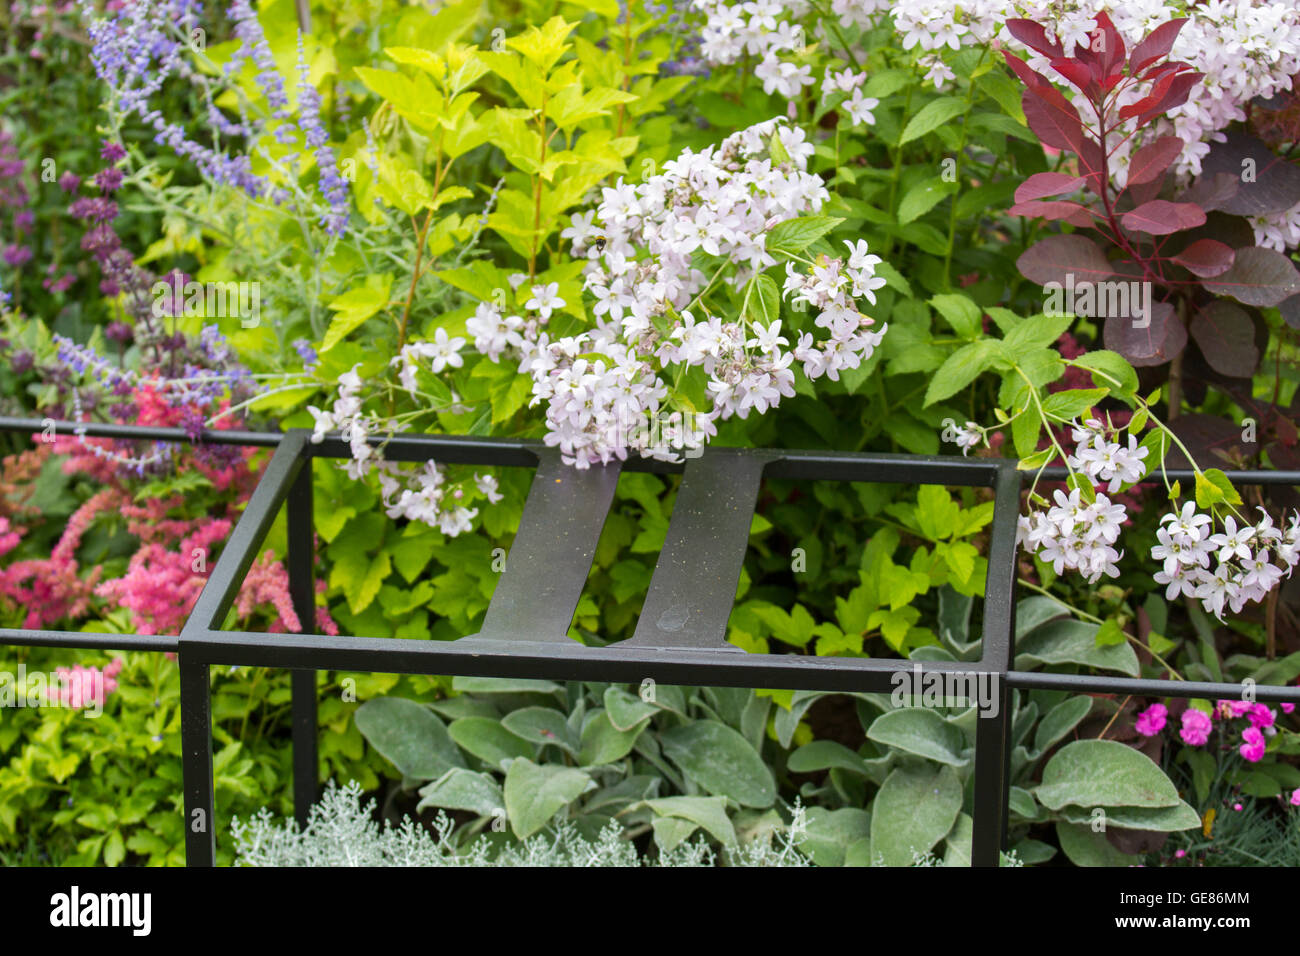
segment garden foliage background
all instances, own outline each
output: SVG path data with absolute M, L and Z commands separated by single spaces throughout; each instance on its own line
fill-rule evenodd
M 1017 667 L 1247 683 L 1235 702 L 1015 693 L 1011 821 L 1015 863 L 1300 863 L 1300 741 L 1293 706 L 1254 704 L 1248 684 L 1291 684 L 1300 673 L 1299 517 L 1293 488 L 1233 489 L 1225 468 L 1297 468 L 1299 243 L 1300 6 L 1290 2 L 775 2 L 360 2 L 112 0 L 94 5 L 9 3 L 0 12 L 0 407 L 5 415 L 208 428 L 341 430 L 354 458 L 313 470 L 319 552 L 316 621 L 293 614 L 277 524 L 230 614 L 243 628 L 447 640 L 477 631 L 509 547 L 531 476 L 519 470 L 408 469 L 383 460 L 383 436 L 397 429 L 546 439 L 578 468 L 629 454 L 691 454 L 703 444 L 1011 456 L 1034 475 L 1022 522 Z M 454 852 L 527 859 L 529 838 L 560 824 L 621 860 L 619 838 L 648 858 L 698 860 L 707 843 L 728 862 L 859 864 L 969 859 L 974 708 L 901 705 L 887 696 L 613 686 L 322 672 L 320 781 L 357 782 L 387 818 L 451 813 Z M 99 440 L 51 431 L 7 437 L 0 475 L 0 623 L 123 633 L 177 633 L 268 457 L 252 449 Z M 728 639 L 748 652 L 977 660 L 991 498 L 983 489 L 765 482 Z M 61 708 L 5 706 L 0 724 L 0 850 L 9 863 L 183 863 L 177 666 L 168 656 L 6 649 L 5 673 L 68 671 Z M 288 675 L 237 667 L 212 679 L 219 859 L 232 861 L 231 818 L 291 813 Z M 624 474 L 570 636 L 591 645 L 630 637 L 671 513 L 676 478 Z M 799 840 L 764 856 L 755 849 L 794 822 Z M 1196 469 L 1189 487 L 1164 479 L 1161 467 Z

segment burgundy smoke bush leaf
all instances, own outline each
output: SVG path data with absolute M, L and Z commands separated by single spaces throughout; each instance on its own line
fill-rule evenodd
M 1178 254 L 1172 257 L 1172 261 L 1182 266 L 1198 277 L 1207 278 L 1220 275 L 1228 270 L 1233 265 L 1235 253 L 1231 247 L 1216 240 L 1205 238 L 1195 241 Z
M 1230 132 L 1225 142 L 1213 144 L 1202 162 L 1203 177 L 1224 175 L 1230 177 L 1236 186 L 1236 193 L 1218 207 L 1225 211 L 1238 216 L 1259 216 L 1275 214 L 1290 209 L 1300 202 L 1300 167 L 1281 159 L 1261 140 L 1240 132 Z
M 1082 149 L 1077 153 L 1079 161 L 1079 171 L 1086 181 L 1087 189 L 1097 195 L 1101 195 L 1106 166 L 1101 146 L 1093 137 L 1086 137 L 1082 145 Z
M 1165 235 L 1203 225 L 1206 220 L 1205 212 L 1197 205 L 1190 203 L 1179 203 L 1162 200 L 1152 200 L 1122 215 L 1121 224 L 1128 229 L 1153 235 Z
M 1278 307 L 1284 320 L 1289 327 L 1296 329 L 1300 329 L 1300 293 L 1290 297 L 1280 303 Z M 1300 395 L 1299 391 L 1296 395 Z
M 1220 295 L 1228 295 L 1245 304 L 1260 307 L 1269 307 L 1278 305 L 1290 296 L 1300 293 L 1300 274 L 1288 256 L 1262 247 L 1249 246 L 1236 250 L 1233 266 L 1219 277 L 1202 283 L 1208 291 Z
M 1089 227 L 1094 225 L 1095 216 L 1088 208 L 1076 202 L 1060 200 L 1051 201 L 1030 200 L 1016 204 L 1008 210 L 1011 215 L 1039 218 L 1051 221 L 1064 221 L 1079 227 Z
M 1053 89 L 1049 81 L 1044 77 L 1029 67 L 1024 60 L 1004 50 L 1003 54 L 1006 61 L 1011 68 L 1030 90 L 1037 92 Z
M 1162 177 L 1173 162 L 1181 153 L 1184 147 L 1184 142 L 1180 137 L 1171 135 L 1162 137 L 1138 150 L 1133 156 L 1129 164 L 1128 184 L 1132 185 L 1149 182 Z
M 1221 416 L 1199 413 L 1191 413 L 1180 416 L 1167 424 L 1192 454 L 1200 468 L 1223 467 L 1226 457 L 1231 457 L 1235 451 L 1247 457 L 1256 452 L 1258 448 L 1242 445 L 1242 428 L 1237 422 Z M 1166 461 L 1166 468 L 1186 468 L 1190 466 L 1181 450 L 1175 447 L 1170 449 Z
M 1182 352 L 1187 342 L 1187 331 L 1177 318 L 1173 306 L 1168 303 L 1153 303 L 1149 324 L 1144 318 L 1141 327 L 1137 325 L 1133 316 L 1112 316 L 1107 318 L 1103 330 L 1103 340 L 1106 348 L 1121 354 L 1135 367 L 1162 365 L 1170 361 Z
M 1032 175 L 1016 189 L 1015 198 L 1017 202 L 1025 202 L 1074 192 L 1084 184 L 1085 178 L 1057 172 L 1043 172 Z
M 1101 34 L 1102 48 L 1099 54 L 1100 81 L 1114 76 L 1121 68 L 1127 54 L 1127 49 L 1122 37 L 1107 13 L 1103 10 L 1096 15 L 1098 30 L 1093 35 Z
M 1206 361 L 1216 371 L 1229 377 L 1244 378 L 1252 376 L 1258 365 L 1260 355 L 1255 345 L 1255 328 L 1250 316 L 1240 307 L 1225 300 L 1216 300 L 1209 303 L 1196 314 L 1191 324 L 1190 332 Z
M 1024 276 L 1040 285 L 1055 281 L 1065 286 L 1067 274 L 1073 274 L 1075 283 L 1083 281 L 1098 281 L 1113 278 L 1117 273 L 1096 243 L 1081 234 L 1051 236 L 1042 239 L 1026 250 L 1017 260 L 1017 267 Z
M 1136 75 L 1152 63 L 1168 55 L 1177 37 L 1188 18 L 1184 17 L 1169 21 L 1159 26 L 1133 49 L 1129 62 L 1131 74 Z
M 1051 60 L 1051 66 L 1060 74 L 1082 92 L 1091 97 L 1095 97 L 1101 88 L 1091 72 L 1085 65 L 1072 58 L 1059 57 Z
M 1203 175 L 1180 197 L 1182 201 L 1193 202 L 1205 209 L 1207 213 L 1223 209 L 1232 202 L 1239 189 L 1239 175 L 1223 172 L 1218 172 L 1211 175 L 1205 174 L 1203 161 Z
M 1063 49 L 1056 41 L 1049 38 L 1043 25 L 1036 21 L 1022 18 L 1014 18 L 1006 20 L 1005 25 L 1013 37 L 1042 56 L 1059 57 L 1064 55 Z
M 1049 87 L 1044 91 L 1026 90 L 1022 93 L 1022 104 L 1027 124 L 1043 143 L 1058 149 L 1067 149 L 1078 154 L 1084 140 L 1083 128 L 1077 109 L 1054 88 Z
M 1139 126 L 1156 115 L 1161 114 L 1185 102 L 1190 89 L 1202 76 L 1198 73 L 1168 72 L 1156 82 L 1150 95 L 1119 110 L 1121 120 L 1137 116 Z

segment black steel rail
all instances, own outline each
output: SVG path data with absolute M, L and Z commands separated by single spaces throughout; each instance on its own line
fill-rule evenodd
M 350 448 L 335 435 L 313 444 L 306 430 L 267 432 L 203 431 L 200 441 L 275 449 L 179 637 L 0 629 L 0 645 L 177 651 L 181 675 L 182 741 L 188 865 L 214 865 L 215 843 L 210 666 L 253 665 L 291 669 L 295 813 L 303 822 L 317 795 L 317 670 L 336 670 L 625 682 L 779 688 L 841 692 L 889 692 L 900 671 L 993 675 L 999 705 L 977 718 L 972 865 L 996 866 L 1006 840 L 1010 765 L 1010 690 L 1039 688 L 1098 694 L 1236 698 L 1241 684 L 1150 680 L 1015 670 L 1016 525 L 1023 474 L 1010 459 L 754 449 L 711 448 L 679 465 L 641 458 L 580 471 L 563 466 L 557 453 L 540 442 L 430 435 L 376 438 L 388 460 L 536 468 L 533 483 L 509 555 L 479 633 L 448 642 L 314 635 L 312 460 L 350 457 Z M 745 653 L 724 641 L 760 484 L 763 479 L 899 482 L 992 488 L 995 502 L 985 589 L 981 659 L 970 663 Z M 591 648 L 566 638 L 621 471 L 683 474 L 668 530 L 633 637 L 619 644 Z M 222 630 L 223 622 L 269 528 L 282 508 L 287 510 L 289 591 L 303 633 L 267 634 Z M 194 439 L 182 429 L 0 418 L 0 430 L 189 443 Z M 1300 472 L 1230 472 L 1240 484 L 1300 484 Z M 1300 687 L 1255 686 L 1256 699 L 1300 702 Z M 1168 471 L 1169 478 L 1191 478 L 1192 472 Z

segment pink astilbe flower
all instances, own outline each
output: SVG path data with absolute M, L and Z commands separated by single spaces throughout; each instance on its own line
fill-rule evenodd
M 0 517 L 0 556 L 3 556 L 16 548 L 20 540 L 22 532 L 20 531 L 11 529 L 9 519 L 5 517 Z
M 1210 717 L 1202 711 L 1189 707 L 1182 715 L 1180 734 L 1182 741 L 1191 746 L 1200 746 L 1205 744 L 1212 728 L 1212 722 Z
M 78 709 L 84 707 L 102 707 L 108 695 L 116 691 L 118 684 L 115 676 L 122 670 L 123 662 L 121 658 L 117 658 L 103 669 L 76 665 L 72 668 L 61 667 L 56 669 L 61 686 L 47 688 L 47 695 L 52 700 L 57 699 L 62 706 Z
M 1253 726 L 1246 729 L 1243 733 L 1244 742 L 1238 749 L 1245 760 L 1252 763 L 1258 762 L 1263 758 L 1266 747 L 1266 742 L 1263 732 L 1258 728 Z
M 288 574 L 283 564 L 275 559 L 272 551 L 267 550 L 250 568 L 235 604 L 236 616 L 246 619 L 252 615 L 257 605 L 270 604 L 275 608 L 279 618 L 267 629 L 270 633 L 301 632 L 301 623 L 294 609 L 289 591 Z
M 1292 792 L 1290 799 L 1291 805 L 1300 807 L 1300 788 L 1298 788 Z
M 333 619 L 326 604 L 316 606 L 316 621 L 318 629 L 323 633 L 330 636 L 338 636 L 339 632 L 338 625 Z M 315 590 L 317 594 L 323 596 L 327 590 L 327 581 L 323 578 L 318 578 L 315 583 Z
M 1162 730 L 1167 723 L 1168 711 L 1164 704 L 1154 703 L 1139 715 L 1136 722 L 1136 729 L 1139 734 L 1148 737 L 1154 736 Z
M 102 568 L 95 568 L 86 579 L 80 578 L 80 569 L 75 556 L 82 537 L 96 516 L 103 511 L 116 508 L 121 499 L 121 493 L 112 487 L 98 492 L 79 507 L 71 517 L 50 558 L 19 561 L 0 572 L 0 594 L 28 611 L 22 627 L 29 629 L 46 627 L 66 618 L 76 618 L 86 613 L 95 587 L 102 574 Z
M 196 601 L 207 578 L 209 560 L 213 545 L 225 538 L 230 531 L 231 522 L 225 519 L 209 519 L 181 542 L 178 550 L 173 551 L 156 542 L 143 545 L 132 557 L 125 576 L 100 584 L 95 593 L 102 597 L 117 600 L 121 606 L 131 611 L 136 631 L 141 634 L 179 634 L 182 624 Z

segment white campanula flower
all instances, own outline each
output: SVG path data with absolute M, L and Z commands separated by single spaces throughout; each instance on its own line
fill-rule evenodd
M 542 320 L 548 320 L 554 310 L 567 305 L 566 301 L 558 295 L 559 286 L 556 281 L 545 285 L 532 285 L 532 297 L 525 302 L 525 309 L 538 311 Z

